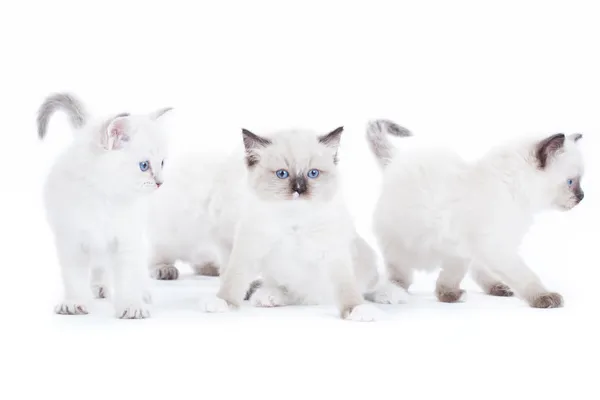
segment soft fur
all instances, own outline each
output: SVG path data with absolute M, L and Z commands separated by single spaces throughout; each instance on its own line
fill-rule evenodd
M 48 222 L 53 232 L 64 284 L 64 300 L 54 308 L 58 314 L 87 314 L 91 297 L 107 297 L 110 288 L 117 316 L 121 318 L 145 318 L 149 316 L 148 301 L 150 295 L 146 292 L 148 247 L 145 233 L 147 217 L 146 198 L 163 183 L 162 164 L 166 154 L 166 136 L 157 119 L 170 109 L 165 108 L 149 115 L 130 115 L 125 113 L 98 121 L 91 121 L 81 102 L 71 94 L 54 94 L 45 99 L 38 113 L 38 136 L 44 139 L 50 117 L 58 110 L 66 112 L 75 130 L 74 141 L 52 166 L 45 185 L 44 196 Z M 139 168 L 142 161 L 149 161 L 149 168 L 144 172 Z M 108 276 L 112 276 L 112 285 L 109 289 Z
M 414 138 L 404 138 L 395 150 L 387 136 L 409 136 L 408 131 L 389 121 L 381 120 L 368 123 L 367 136 L 383 170 L 383 185 L 374 215 L 374 229 L 390 276 L 401 288 L 408 289 L 412 281 L 413 270 L 430 270 L 441 266 L 436 288 L 437 299 L 444 302 L 460 301 L 464 292 L 459 286 L 470 266 L 474 280 L 489 294 L 503 296 L 513 295 L 511 289 L 533 307 L 543 308 L 560 307 L 563 303 L 562 295 L 549 291 L 519 256 L 518 248 L 536 213 L 548 209 L 570 210 L 584 198 L 580 183 L 584 170 L 582 158 L 578 145 L 581 134 L 570 135 L 558 134 L 536 139 L 524 139 L 495 148 L 475 162 L 466 162 L 456 154 L 447 150 L 413 144 Z
M 286 131 L 263 137 L 244 130 L 243 134 L 246 153 L 246 166 L 239 170 L 239 176 L 244 177 L 246 194 L 244 203 L 241 207 L 240 220 L 236 227 L 231 255 L 221 276 L 221 285 L 217 296 L 204 302 L 204 310 L 210 312 L 221 312 L 240 305 L 253 279 L 259 275 L 263 278 L 262 286 L 252 285 L 256 291 L 249 300 L 256 306 L 269 307 L 296 304 L 314 304 L 335 301 L 343 318 L 355 320 L 374 320 L 378 311 L 374 306 L 364 304 L 363 294 L 374 291 L 378 282 L 375 252 L 357 233 L 340 193 L 338 171 L 336 165 L 338 148 L 342 130 L 338 128 L 327 135 L 317 136 L 314 132 Z M 318 177 L 309 178 L 309 172 L 314 169 L 319 171 Z M 278 170 L 286 170 L 289 176 L 277 177 Z

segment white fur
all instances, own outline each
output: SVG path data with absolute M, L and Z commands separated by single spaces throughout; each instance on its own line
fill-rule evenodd
M 223 304 L 239 306 L 252 280 L 260 275 L 263 279 L 263 286 L 256 291 L 251 301 L 256 306 L 278 306 L 290 304 L 316 304 L 336 302 L 343 317 L 349 317 L 356 308 L 363 303 L 363 294 L 373 290 L 378 280 L 375 255 L 371 247 L 357 234 L 338 187 L 337 170 L 333 162 L 338 143 L 326 145 L 319 143 L 314 132 L 281 132 L 268 138 L 274 143 L 262 149 L 253 149 L 250 144 L 247 151 L 260 159 L 259 164 L 248 168 L 242 164 L 243 157 L 239 157 L 237 162 L 230 160 L 228 173 L 236 171 L 234 175 L 222 179 L 220 184 L 239 184 L 238 176 L 244 180 L 236 189 L 236 196 L 218 196 L 235 202 L 233 206 L 239 212 L 237 224 L 228 219 L 225 231 L 229 233 L 232 226 L 235 230 L 232 252 L 226 267 L 222 269 L 221 286 L 217 298 L 204 299 L 202 307 L 206 312 L 222 312 L 230 309 Z M 294 183 L 274 176 L 277 169 L 290 169 L 290 176 L 304 177 L 311 168 L 320 168 L 320 177 L 307 182 L 309 189 L 308 195 L 294 191 Z M 357 314 L 355 320 L 373 320 L 375 316 L 366 312 Z M 232 191 L 225 186 L 217 186 L 226 194 Z M 220 204 L 224 210 L 230 208 L 231 203 Z
M 410 138 L 401 139 L 391 161 L 383 160 L 383 180 L 381 192 L 374 215 L 374 229 L 391 278 L 406 289 L 411 285 L 413 270 L 431 270 L 441 266 L 436 292 L 442 301 L 459 301 L 464 297 L 459 284 L 471 266 L 479 282 L 491 287 L 502 280 L 533 306 L 556 306 L 543 301 L 545 296 L 553 296 L 557 303 L 562 303 L 560 296 L 548 292 L 538 277 L 519 257 L 518 248 L 536 213 L 550 209 L 568 210 L 579 203 L 566 181 L 571 178 L 579 180 L 583 173 L 583 165 L 578 146 L 572 136 L 566 138 L 562 147 L 548 157 L 548 165 L 541 169 L 535 151 L 544 138 L 524 139 L 495 148 L 477 161 L 467 162 L 452 151 L 414 143 L 416 139 Z M 378 136 L 374 144 L 381 145 L 382 135 L 388 135 L 388 129 L 376 130 L 392 123 L 387 120 L 369 124 L 368 137 Z
M 76 128 L 73 142 L 51 167 L 44 189 L 44 198 L 48 222 L 53 231 L 64 284 L 64 299 L 56 308 L 56 312 L 63 314 L 86 314 L 93 293 L 96 297 L 106 296 L 110 288 L 117 317 L 123 318 L 145 318 L 149 316 L 149 310 L 143 299 L 150 300 L 146 291 L 148 246 L 146 241 L 147 199 L 149 194 L 154 192 L 163 179 L 161 163 L 166 155 L 166 137 L 156 118 L 165 112 L 152 115 L 123 116 L 94 122 L 87 122 Z M 139 162 L 148 160 L 152 168 L 145 172 L 140 171 Z M 55 109 L 40 117 L 47 120 Z M 111 276 L 113 285 L 109 286 Z

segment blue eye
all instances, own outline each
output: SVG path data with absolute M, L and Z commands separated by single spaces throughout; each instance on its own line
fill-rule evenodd
M 145 172 L 146 171 L 150 168 L 150 164 L 149 161 L 143 161 L 139 163 L 139 167 L 141 171 Z
M 568 179 L 567 182 L 567 183 L 570 187 L 573 183 L 573 179 Z
M 308 172 L 307 176 L 310 178 L 314 179 L 318 177 L 320 173 L 320 171 L 316 169 L 312 169 Z
M 289 175 L 288 171 L 281 169 L 276 171 L 276 176 L 281 179 L 285 179 L 289 177 Z

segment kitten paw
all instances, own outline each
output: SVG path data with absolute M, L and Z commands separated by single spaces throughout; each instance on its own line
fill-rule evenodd
M 384 285 L 378 289 L 376 291 L 365 296 L 370 301 L 381 304 L 394 304 L 392 305 L 402 304 L 407 302 L 409 296 L 407 292 L 401 287 L 394 284 L 390 282 Z
M 346 314 L 343 318 L 347 320 L 363 322 L 370 322 L 379 320 L 383 318 L 383 313 L 379 309 L 372 305 L 368 304 L 361 304 L 356 306 L 350 310 L 345 313 Z
M 95 284 L 91 286 L 92 293 L 94 298 L 99 299 L 103 299 L 108 297 L 108 291 L 106 287 L 102 285 L 99 285 Z
M 178 269 L 174 265 L 166 264 L 160 264 L 155 266 L 154 270 L 152 272 L 152 278 L 159 280 L 174 280 L 178 279 L 179 273 Z
M 228 303 L 224 300 L 218 297 L 214 296 L 201 300 L 200 307 L 203 312 L 210 313 L 222 313 L 230 311 Z
M 466 298 L 466 291 L 462 289 L 451 288 L 444 286 L 438 286 L 436 289 L 436 296 L 440 302 L 450 303 L 463 302 Z
M 197 274 L 205 276 L 217 277 L 221 274 L 219 274 L 219 269 L 215 264 L 211 263 L 207 263 L 202 265 L 196 266 L 194 266 L 194 269 Z
M 71 302 L 64 302 L 55 306 L 54 310 L 56 314 L 63 315 L 83 315 L 88 314 L 87 308 L 85 305 Z
M 119 319 L 145 319 L 150 317 L 150 312 L 148 308 L 143 305 L 129 305 L 131 306 L 117 308 L 116 314 Z
M 259 287 L 255 292 L 250 299 L 251 304 L 256 307 L 277 307 L 286 305 L 286 297 L 284 293 L 279 288 L 269 287 Z
M 506 297 L 510 297 L 514 295 L 514 293 L 510 288 L 510 287 L 500 282 L 495 284 L 488 288 L 487 293 L 488 294 L 494 296 Z
M 531 307 L 538 308 L 558 308 L 564 306 L 564 300 L 562 296 L 558 293 L 552 292 L 547 293 L 541 293 L 530 299 L 529 303 Z

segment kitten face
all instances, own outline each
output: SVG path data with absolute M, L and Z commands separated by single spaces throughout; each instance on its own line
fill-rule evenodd
M 151 193 L 160 187 L 163 183 L 163 171 L 167 148 L 166 134 L 159 123 L 150 116 L 138 116 L 122 115 L 108 123 L 106 136 L 103 141 L 106 148 L 110 149 L 105 154 L 106 161 L 104 164 L 112 177 L 111 181 L 124 192 Z
M 584 193 L 581 185 L 581 181 L 584 172 L 583 159 L 578 143 L 582 137 L 581 133 L 568 136 L 562 134 L 556 134 L 540 142 L 536 150 L 536 157 L 538 161 L 538 168 L 544 170 L 544 179 L 546 179 L 552 206 L 560 210 L 569 210 L 579 204 L 584 197 Z
M 300 131 L 287 131 L 278 133 L 267 138 L 256 135 L 246 130 L 243 131 L 247 159 L 249 184 L 259 198 L 266 201 L 315 200 L 320 201 L 330 201 L 338 191 L 338 175 L 336 165 L 339 142 L 343 128 L 339 128 L 326 135 L 320 136 L 312 132 Z

